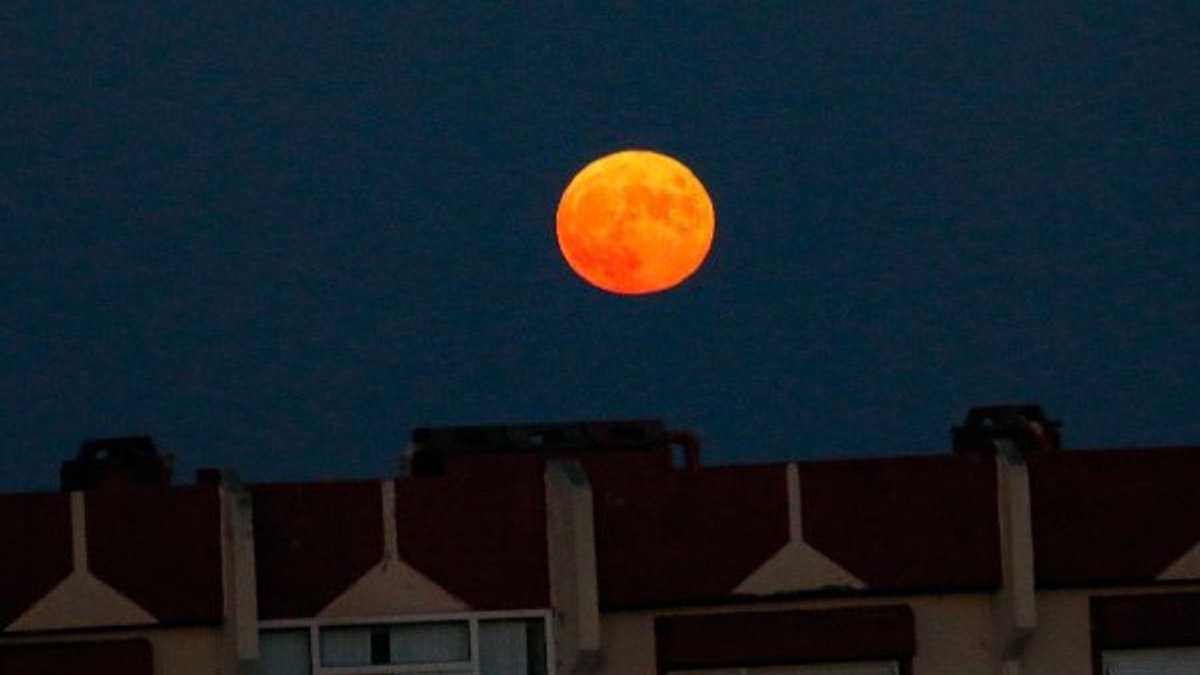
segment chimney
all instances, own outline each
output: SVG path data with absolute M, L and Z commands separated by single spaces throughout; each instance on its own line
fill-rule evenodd
M 1005 404 L 970 408 L 963 424 L 952 428 L 952 450 L 955 455 L 973 457 L 995 455 L 997 441 L 1009 441 L 1023 454 L 1053 452 L 1061 450 L 1060 421 L 1049 419 L 1039 404 Z
M 142 487 L 169 487 L 171 480 L 171 457 L 158 452 L 152 439 L 146 435 L 100 439 L 92 439 L 82 442 L 77 458 L 63 462 L 60 476 L 60 485 L 63 492 L 82 490 L 114 489 L 133 486 Z

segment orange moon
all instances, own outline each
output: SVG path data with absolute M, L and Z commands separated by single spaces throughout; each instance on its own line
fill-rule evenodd
M 715 213 L 711 200 L 701 181 L 682 163 L 666 155 L 644 150 L 627 150 L 608 155 L 586 165 L 569 183 L 559 203 L 556 219 L 559 246 L 570 267 L 582 278 L 598 288 L 617 294 L 647 294 L 675 287 L 694 273 L 708 255 L 714 235 Z

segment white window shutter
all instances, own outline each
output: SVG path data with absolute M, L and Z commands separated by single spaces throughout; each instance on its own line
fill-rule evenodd
M 1109 651 L 1104 652 L 1105 675 L 1200 675 L 1200 648 L 1173 648 L 1171 649 L 1152 649 Z

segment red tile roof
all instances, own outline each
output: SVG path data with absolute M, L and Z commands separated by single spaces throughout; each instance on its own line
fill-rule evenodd
M 1044 587 L 1153 582 L 1170 564 L 1200 542 L 1200 448 L 1141 449 L 1097 451 L 1074 451 L 1033 456 L 1029 459 L 1035 562 L 1038 584 Z
M 377 481 L 291 484 L 264 484 L 252 486 L 259 615 L 263 620 L 314 616 L 383 557 L 381 491 Z
M 97 577 L 147 610 L 162 623 L 219 622 L 223 616 L 223 600 L 220 505 L 217 490 L 214 486 L 193 486 L 168 490 L 135 488 L 87 493 L 86 502 L 89 571 Z
M 396 512 L 399 554 L 402 559 L 475 609 L 541 608 L 549 606 L 549 577 L 547 555 L 546 512 L 541 466 L 530 471 L 507 474 L 502 481 L 486 474 L 401 479 L 396 482 Z
M 4 542 L 3 552 L 0 556 L 0 629 L 9 624 L 68 575 L 72 568 L 70 511 L 69 496 L 60 494 L 0 494 L 0 542 Z
M 736 466 L 647 476 L 614 474 L 593 483 L 600 603 L 606 607 L 690 603 L 729 597 L 734 587 L 788 541 L 786 481 L 783 466 Z
M 874 591 L 921 589 L 941 590 L 995 588 L 1001 585 L 995 464 L 990 460 L 975 460 L 946 456 L 932 456 L 802 463 L 799 467 L 805 540 L 856 576 Z

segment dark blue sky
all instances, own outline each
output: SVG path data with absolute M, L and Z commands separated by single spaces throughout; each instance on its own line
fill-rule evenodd
M 250 480 L 387 475 L 414 426 L 656 416 L 702 434 L 707 463 L 945 451 L 951 427 L 971 404 L 1035 400 L 1064 421 L 1068 446 L 1200 444 L 1200 6 L 1193 2 L 998 3 L 980 10 L 963 3 L 536 3 L 242 2 L 234 3 L 5 3 L 0 44 L 0 489 L 55 489 L 59 464 L 87 437 L 147 433 L 177 456 L 184 480 L 199 466 L 235 466 Z M 557 199 L 575 171 L 601 154 L 628 147 L 653 148 L 681 158 L 706 183 L 717 209 L 717 237 L 708 261 L 689 283 L 662 295 L 631 298 L 603 294 L 574 277 L 558 252 L 553 230 Z

